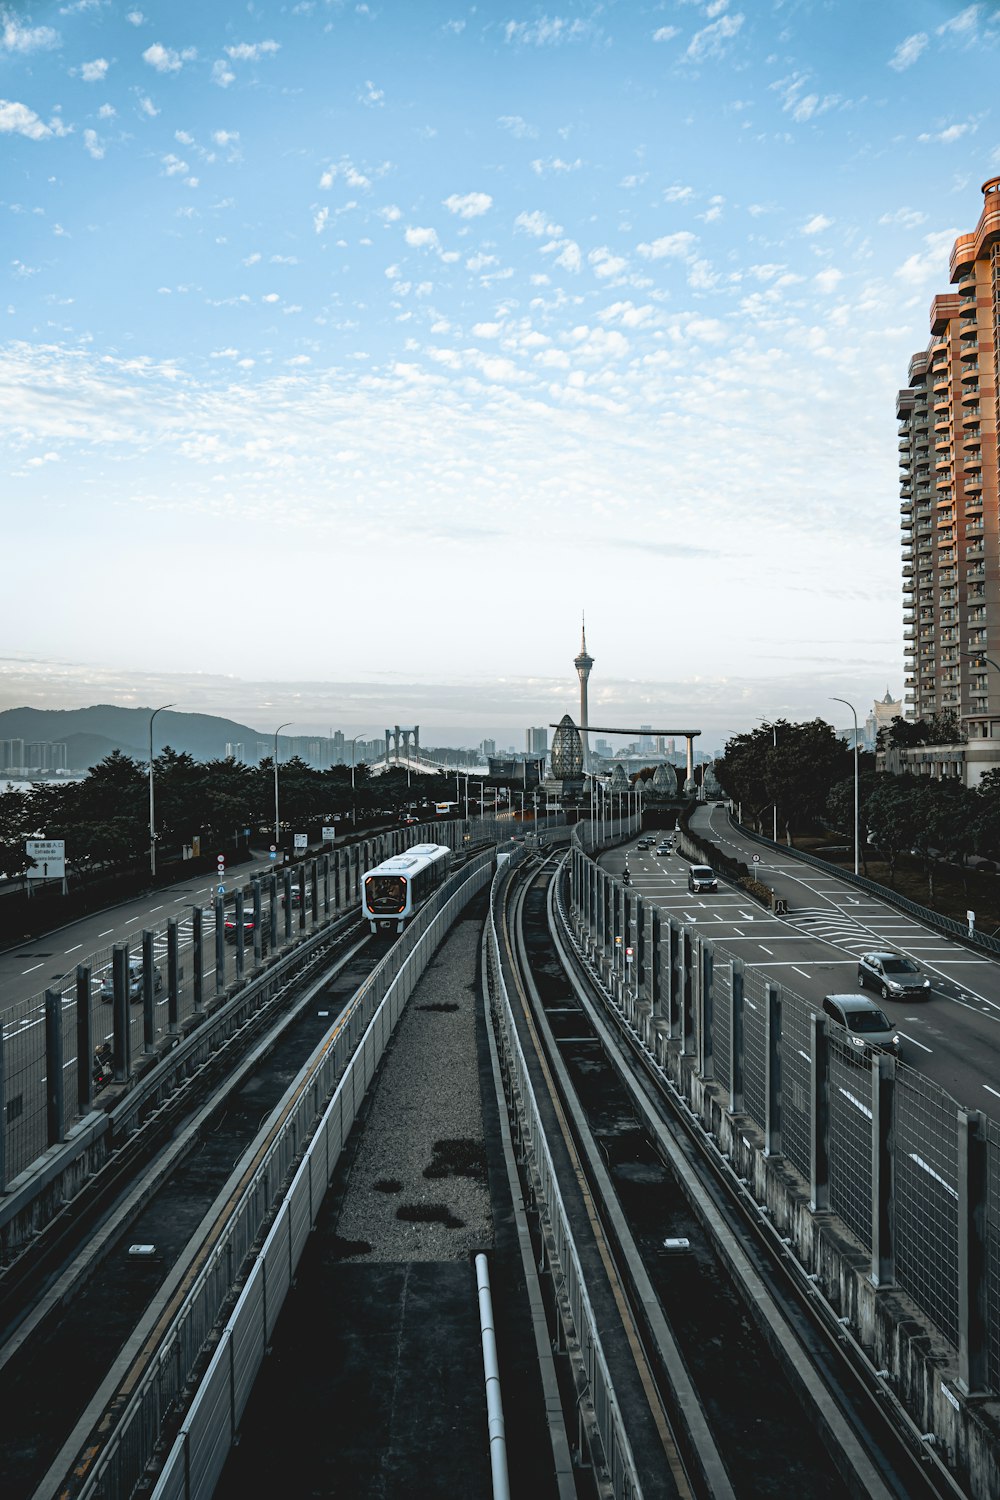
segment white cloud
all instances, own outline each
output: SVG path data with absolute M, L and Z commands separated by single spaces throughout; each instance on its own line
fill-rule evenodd
M 498 338 L 502 331 L 502 324 L 495 322 L 483 322 L 473 325 L 472 330 L 472 334 L 477 337 L 488 338 Z
M 679 35 L 679 28 L 675 26 L 669 25 L 657 29 L 652 36 L 652 40 L 657 43 L 669 41 Z
M 691 62 L 700 62 L 708 58 L 721 58 L 725 53 L 727 44 L 741 29 L 745 18 L 741 12 L 734 15 L 724 15 L 706 27 L 694 34 L 684 56 Z
M 348 158 L 344 158 L 339 164 L 330 165 L 321 175 L 319 186 L 322 190 L 329 190 L 338 177 L 342 177 L 350 187 L 366 190 L 371 187 L 371 180 L 354 166 Z
M 359 96 L 361 102 L 370 107 L 382 107 L 384 103 L 384 90 L 378 89 L 371 80 L 366 80 L 364 93 Z
M 228 57 L 235 61 L 255 61 L 264 56 L 273 54 L 280 50 L 280 43 L 271 39 L 258 43 L 249 44 L 243 43 L 225 47 L 225 51 Z
M 530 165 L 535 174 L 541 176 L 547 171 L 561 173 L 579 170 L 582 166 L 582 161 L 578 158 L 572 162 L 568 162 L 558 157 L 545 160 L 540 158 L 532 161 Z
M 212 81 L 221 87 L 226 88 L 235 80 L 236 75 L 225 61 L 219 59 L 213 64 L 212 75 Z
M 843 272 L 838 269 L 831 267 L 825 269 L 816 275 L 813 279 L 816 286 L 822 293 L 831 293 L 835 291 L 838 285 L 843 278 Z
M 944 128 L 940 131 L 935 133 L 921 133 L 917 138 L 920 143 L 934 142 L 946 144 L 951 144 L 966 134 L 971 128 L 968 123 L 957 123 Z
M 439 241 L 437 233 L 432 227 L 407 227 L 405 231 L 405 239 L 407 244 L 413 248 L 439 248 Z
M 574 273 L 581 271 L 582 257 L 579 246 L 572 240 L 565 242 L 560 252 L 555 258 L 554 264 Z
M 504 39 L 509 43 L 528 46 L 558 45 L 568 41 L 581 41 L 594 34 L 595 29 L 590 22 L 579 20 L 568 21 L 560 17 L 543 17 L 536 21 L 528 22 L 508 21 L 504 29 Z
M 561 226 L 551 223 L 541 211 L 536 210 L 531 212 L 522 212 L 518 214 L 514 222 L 515 229 L 521 230 L 537 237 L 560 237 L 563 232 Z
M 238 131 L 228 131 L 221 129 L 213 132 L 212 137 L 213 142 L 221 148 L 239 141 L 240 136 Z
M 895 273 L 900 280 L 915 287 L 921 286 L 932 280 L 939 279 L 947 285 L 948 261 L 949 253 L 959 231 L 954 228 L 927 234 L 923 238 L 925 251 L 910 256 Z
M 107 103 L 103 103 L 98 110 L 98 117 L 102 119 L 109 119 L 116 117 L 116 112 L 115 107 Z
M 684 257 L 690 254 L 697 241 L 697 236 L 689 231 L 679 231 L 646 243 L 640 243 L 637 247 L 638 253 L 648 259 L 657 260 L 667 257 Z
M 159 43 L 153 43 L 142 54 L 143 60 L 157 71 L 161 73 L 172 73 L 180 71 L 184 63 L 196 59 L 197 53 L 196 48 L 187 48 L 180 52 L 166 47 Z
M 273 293 L 264 294 L 261 300 L 265 303 L 270 304 L 277 303 L 280 299 L 280 295 L 272 292 Z
M 938 35 L 952 34 L 962 36 L 966 36 L 975 31 L 979 14 L 982 8 L 980 4 L 974 3 L 958 14 L 936 28 Z
M 138 102 L 140 111 L 148 117 L 155 118 L 160 112 L 149 96 L 139 96 Z
M 126 20 L 135 27 L 142 25 L 146 19 L 142 12 L 135 10 L 126 13 Z
M 509 132 L 516 138 L 537 138 L 539 132 L 536 127 L 528 123 L 520 116 L 500 116 L 497 123 Z
M 316 234 L 322 233 L 326 226 L 329 218 L 329 209 L 324 207 L 314 214 L 313 225 Z
M 908 229 L 912 229 L 927 221 L 927 214 L 921 211 L 917 211 L 906 208 L 902 208 L 892 213 L 883 214 L 877 222 L 881 225 L 898 224 Z
M 33 28 L 23 27 L 9 15 L 5 15 L 0 33 L 0 44 L 5 50 L 15 53 L 23 53 L 54 48 L 59 45 L 60 38 L 58 32 L 47 26 Z
M 472 192 L 462 195 L 452 194 L 442 202 L 452 213 L 464 218 L 471 218 L 483 215 L 492 207 L 493 201 L 491 196 L 482 192 Z
M 833 220 L 820 213 L 815 215 L 804 224 L 801 232 L 806 235 L 813 235 L 821 232 L 832 226 Z
M 164 169 L 164 175 L 169 177 L 181 175 L 189 171 L 188 163 L 179 158 L 174 153 L 169 153 L 161 158 L 161 163 Z
M 105 147 L 93 129 L 88 128 L 84 130 L 83 138 L 85 148 L 91 157 L 96 160 L 104 159 Z
M 626 259 L 615 255 L 606 247 L 599 247 L 589 253 L 588 260 L 596 276 L 604 278 L 620 275 L 628 269 L 628 263 Z
M 102 57 L 86 63 L 80 67 L 80 75 L 84 82 L 99 82 L 104 80 L 108 71 L 109 65 L 108 61 Z
M 889 61 L 888 66 L 898 72 L 904 71 L 915 63 L 928 45 L 928 38 L 926 33 L 919 32 L 911 35 L 898 45 Z
M 690 186 L 675 184 L 665 190 L 663 196 L 665 202 L 682 202 L 690 200 L 693 195 L 693 190 Z
M 42 140 L 54 135 L 63 135 L 67 133 L 65 128 L 56 117 L 48 126 L 30 108 L 18 102 L 0 99 L 0 133 L 13 133 L 22 135 L 33 140 Z

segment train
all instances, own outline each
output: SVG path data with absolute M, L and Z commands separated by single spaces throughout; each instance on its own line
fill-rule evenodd
M 372 933 L 395 930 L 399 934 L 448 875 L 451 867 L 452 851 L 446 846 L 434 844 L 417 844 L 400 854 L 392 856 L 364 874 L 362 882 L 362 917 L 369 922 Z

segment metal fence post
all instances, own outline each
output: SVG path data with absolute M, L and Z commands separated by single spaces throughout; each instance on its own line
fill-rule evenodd
M 830 1202 L 829 1166 L 830 1154 L 830 1053 L 825 1018 L 822 1014 L 812 1014 L 810 1018 L 812 1075 L 810 1162 L 810 1211 L 814 1213 L 828 1210 Z
M 314 856 L 310 863 L 310 872 L 311 924 L 314 928 L 318 924 L 319 918 L 318 885 L 318 869 L 317 860 Z
M 76 1002 L 77 1084 L 77 1100 L 79 1113 L 83 1115 L 89 1111 L 93 1104 L 94 1092 L 93 1068 L 92 1063 L 94 1051 L 91 1005 L 91 967 L 81 963 L 76 970 Z
M 957 1113 L 958 1151 L 958 1338 L 959 1360 L 958 1388 L 966 1395 L 985 1393 L 988 1386 L 988 1268 L 989 1262 L 987 1238 L 988 1176 L 988 1141 L 981 1112 L 959 1109 Z
M 46 1098 L 47 1104 L 47 1143 L 50 1147 L 65 1139 L 64 1057 L 62 1018 L 62 997 L 60 991 L 46 990 L 45 995 Z
M 700 1002 L 697 1031 L 699 1045 L 698 1070 L 701 1077 L 706 1080 L 714 1079 L 713 1027 L 714 1022 L 714 946 L 710 941 L 702 939 L 700 943 Z
M 217 894 L 214 902 L 215 946 L 215 990 L 217 996 L 224 991 L 225 983 L 224 897 Z
M 693 999 L 694 960 L 692 935 L 687 927 L 682 925 L 680 931 L 679 954 L 679 986 L 680 1038 L 682 1055 L 689 1054 L 695 1050 Z
M 3 1029 L 0 1024 L 0 1192 L 6 1192 L 7 1188 L 6 1144 L 7 1128 L 5 1059 Z
M 113 1054 L 114 1082 L 125 1083 L 131 1067 L 131 1048 L 129 1006 L 129 986 L 130 976 L 127 944 L 114 944 L 112 955 L 113 997 Z
M 323 887 L 324 895 L 323 899 L 324 909 L 324 917 L 329 918 L 331 910 L 330 893 L 330 857 L 329 853 L 325 853 L 323 857 Z
M 872 1121 L 872 1225 L 871 1280 L 878 1287 L 894 1285 L 894 1210 L 893 1206 L 894 1164 L 893 1158 L 895 1085 L 896 1059 L 881 1053 L 872 1058 L 871 1081 Z
M 306 926 L 307 905 L 306 886 L 306 872 L 305 861 L 299 864 L 297 873 L 298 877 L 297 883 L 298 895 L 298 925 L 300 933 L 304 931 Z
M 730 1114 L 743 1113 L 744 1106 L 744 962 L 735 958 L 732 962 L 729 1037 L 729 1074 L 730 1078 L 729 1109 Z
M 179 980 L 178 955 L 178 927 L 176 918 L 168 918 L 166 931 L 167 943 L 168 1026 L 168 1032 L 172 1035 L 177 1034 L 179 1023 Z
M 675 1040 L 681 1035 L 681 1023 L 680 1014 L 683 991 L 681 950 L 682 952 L 681 927 L 671 917 L 668 921 L 668 962 L 667 966 L 668 986 L 668 1039 Z
M 764 1025 L 765 1031 L 765 1103 L 764 1146 L 765 1156 L 782 1155 L 781 1114 L 781 998 L 779 985 L 768 982 L 765 991 Z
M 155 1017 L 155 998 L 154 932 L 146 928 L 142 933 L 143 995 L 143 1049 L 148 1055 L 154 1048 L 156 1028 Z
M 653 1017 L 660 1015 L 661 1001 L 661 917 L 657 908 L 652 906 L 650 912 L 649 958 L 646 971 L 646 989 Z
M 646 915 L 644 902 L 641 894 L 637 892 L 635 896 L 635 912 L 634 959 L 635 970 L 634 977 L 634 990 L 637 1001 L 645 986 L 646 944 Z
M 237 982 L 243 979 L 245 965 L 245 907 L 243 891 L 241 887 L 236 889 L 234 905 L 235 933 L 235 975 Z M 225 938 L 225 925 L 222 933 Z
M 284 934 L 283 939 L 284 943 L 290 942 L 292 935 L 292 872 L 289 867 L 283 870 L 283 896 Z
M 203 961 L 203 913 L 200 905 L 195 905 L 192 912 L 192 968 L 193 1008 L 196 1013 L 201 1012 L 203 1005 L 203 980 L 204 976 Z
M 278 945 L 278 880 L 277 871 L 272 871 L 269 876 L 268 896 L 269 906 L 269 931 L 270 949 L 273 954 Z
M 262 911 L 262 892 L 260 876 L 253 876 L 251 882 L 253 934 L 253 960 L 255 969 L 259 968 L 262 962 L 263 952 Z

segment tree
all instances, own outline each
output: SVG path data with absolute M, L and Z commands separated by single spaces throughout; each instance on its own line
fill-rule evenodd
M 894 884 L 896 865 L 900 853 L 915 846 L 920 830 L 922 780 L 909 774 L 880 776 L 866 804 L 865 815 L 871 840 L 884 856 L 889 866 L 890 884 Z
M 793 840 L 793 832 L 821 822 L 830 789 L 853 771 L 850 751 L 827 722 L 819 718 L 801 724 L 780 720 L 731 739 L 715 765 L 716 777 L 731 798 L 747 805 L 758 827 L 768 809 L 775 806 L 789 845 Z

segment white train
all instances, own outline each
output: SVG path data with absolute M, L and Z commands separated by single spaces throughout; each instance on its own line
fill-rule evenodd
M 369 923 L 372 932 L 393 930 L 400 934 L 406 924 L 447 876 L 451 867 L 452 852 L 446 845 L 420 844 L 386 860 L 381 864 L 365 873 L 362 882 L 362 915 Z

